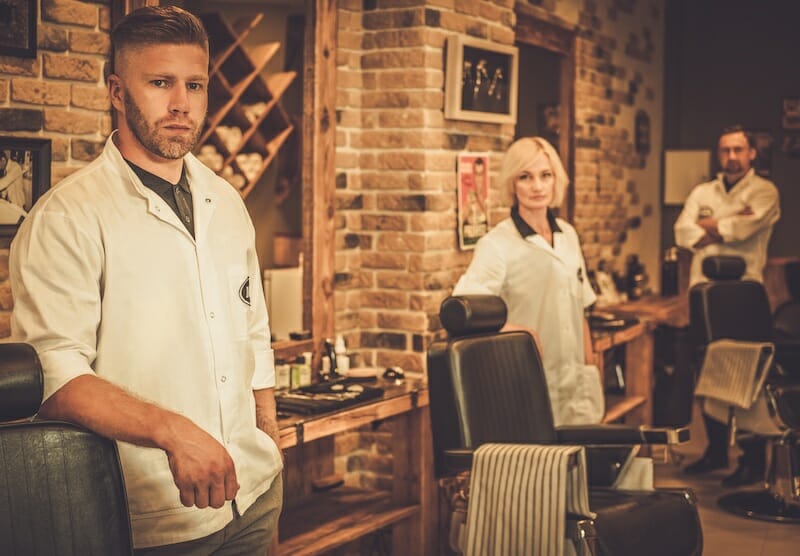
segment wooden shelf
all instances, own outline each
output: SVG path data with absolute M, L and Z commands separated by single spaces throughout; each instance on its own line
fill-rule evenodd
M 614 331 L 594 331 L 592 337 L 592 343 L 595 352 L 602 352 L 616 346 L 625 344 L 638 337 L 644 334 L 648 331 L 648 323 L 641 322 L 634 325 Z
M 358 538 L 419 514 L 420 508 L 419 504 L 405 505 L 392 504 L 390 492 L 381 491 L 369 491 L 345 487 L 340 487 L 329 492 L 310 495 L 301 505 L 284 509 L 279 526 L 279 542 L 277 555 L 307 555 L 320 554 L 344 545 Z
M 284 72 L 265 77 L 262 72 L 280 49 L 280 42 L 271 42 L 246 50 L 243 45 L 244 38 L 262 21 L 263 14 L 259 14 L 230 26 L 217 12 L 199 15 L 209 33 L 211 61 L 209 92 L 209 112 L 198 145 L 198 154 L 206 144 L 213 146 L 222 158 L 221 169 L 218 162 L 210 163 L 218 174 L 229 180 L 242 180 L 235 183 L 242 197 L 246 197 L 257 184 L 294 128 L 289 117 L 280 106 L 279 100 L 296 77 L 296 72 Z M 223 139 L 219 132 L 222 125 L 242 131 L 236 146 Z M 238 154 L 258 154 L 261 161 L 247 171 L 242 166 L 246 161 L 237 162 Z M 246 108 L 257 103 L 263 103 L 263 111 L 256 117 L 248 117 Z
M 312 338 L 307 340 L 285 340 L 272 342 L 272 347 L 275 359 L 282 359 L 290 361 L 305 352 L 312 351 L 314 350 L 314 343 Z
M 607 406 L 605 415 L 602 421 L 604 423 L 611 423 L 620 419 L 636 409 L 642 406 L 647 402 L 647 398 L 642 395 L 631 395 L 627 396 L 607 396 L 606 399 Z

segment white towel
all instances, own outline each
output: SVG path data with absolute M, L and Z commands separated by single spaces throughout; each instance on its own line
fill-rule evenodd
M 585 452 L 583 447 L 507 444 L 486 444 L 476 449 L 473 460 L 467 521 L 465 555 L 470 556 L 550 556 L 563 554 L 567 512 L 594 518 L 595 514 L 589 510 Z
M 708 346 L 696 389 L 695 394 L 727 403 L 748 410 L 758 397 L 772 362 L 774 354 L 774 345 L 766 342 L 749 342 L 729 340 L 716 340 Z

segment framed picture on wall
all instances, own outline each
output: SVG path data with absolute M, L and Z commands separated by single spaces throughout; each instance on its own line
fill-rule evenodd
M 518 62 L 518 51 L 516 47 L 496 44 L 488 41 L 460 35 L 448 37 L 445 91 L 445 117 L 450 119 L 498 123 L 516 123 L 517 114 Z
M 800 98 L 783 98 L 782 115 L 782 128 L 785 130 L 800 130 Z
M 0 238 L 12 238 L 34 204 L 50 186 L 51 174 L 51 139 L 16 137 L 0 137 Z
M 27 58 L 36 58 L 37 52 L 37 42 L 36 29 L 38 0 L 0 0 L 0 55 L 13 56 Z

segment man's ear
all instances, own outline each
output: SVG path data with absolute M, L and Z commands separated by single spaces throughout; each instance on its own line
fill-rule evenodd
M 118 111 L 122 111 L 124 107 L 124 89 L 120 77 L 115 74 L 110 74 L 107 79 L 107 83 L 111 104 Z

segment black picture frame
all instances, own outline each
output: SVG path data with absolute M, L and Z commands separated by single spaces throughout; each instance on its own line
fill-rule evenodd
M 517 114 L 518 76 L 518 47 L 497 44 L 489 41 L 461 35 L 455 35 L 448 38 L 447 45 L 445 96 L 445 118 L 480 122 L 516 124 Z
M 13 238 L 25 217 L 37 200 L 50 188 L 51 178 L 51 140 L 42 138 L 16 137 L 5 136 L 0 138 L 0 200 L 0 238 L 7 239 Z
M 38 0 L 0 0 L 0 55 L 12 56 L 26 58 L 37 58 L 37 38 L 36 29 Z

